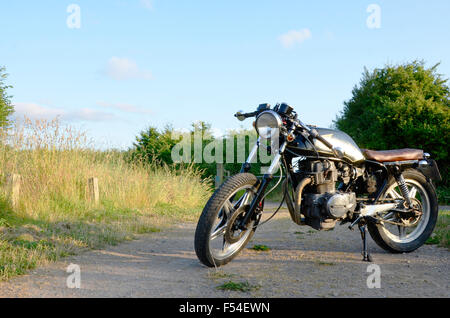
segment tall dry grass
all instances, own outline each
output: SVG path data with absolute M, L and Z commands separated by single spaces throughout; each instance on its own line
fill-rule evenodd
M 63 218 L 81 218 L 88 217 L 91 210 L 131 210 L 146 214 L 152 214 L 159 205 L 167 205 L 182 209 L 196 209 L 204 203 L 210 185 L 202 181 L 194 169 L 187 168 L 180 170 L 163 167 L 154 164 L 130 163 L 124 160 L 124 154 L 113 151 L 98 151 L 93 149 L 92 144 L 83 132 L 78 131 L 69 126 L 62 126 L 57 119 L 51 121 L 26 119 L 21 123 L 1 132 L 0 151 L 0 177 L 6 181 L 9 174 L 19 174 L 21 178 L 20 197 L 17 208 L 14 212 L 20 216 L 43 219 L 54 221 Z M 95 207 L 87 200 L 87 180 L 92 177 L 99 178 L 100 205 Z M 8 196 L 7 187 L 2 187 L 3 195 Z
M 195 220 L 210 193 L 210 182 L 201 180 L 199 172 L 192 168 L 179 168 L 162 167 L 156 164 L 131 163 L 126 160 L 125 154 L 117 151 L 97 151 L 85 134 L 69 126 L 64 126 L 56 119 L 52 121 L 26 119 L 0 132 L 0 279 L 21 273 L 46 261 L 73 253 L 80 248 L 96 248 L 131 238 L 133 234 L 156 231 L 162 226 L 174 221 Z M 10 187 L 7 181 L 11 174 L 21 175 L 20 195 L 16 206 L 11 206 Z M 95 205 L 87 199 L 87 182 L 92 176 L 99 179 L 99 204 Z

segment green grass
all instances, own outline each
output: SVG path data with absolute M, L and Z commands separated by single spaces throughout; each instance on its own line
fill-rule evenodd
M 45 220 L 20 218 L 11 213 L 3 216 L 0 220 L 0 280 L 6 280 L 17 275 L 21 275 L 34 268 L 70 255 L 74 255 L 87 250 L 102 248 L 109 245 L 116 245 L 121 242 L 135 239 L 139 234 L 160 232 L 175 222 L 195 220 L 202 209 L 188 209 L 184 210 L 172 208 L 178 212 L 167 213 L 168 205 L 162 210 L 155 209 L 151 214 L 143 214 L 112 211 L 103 211 L 101 218 L 98 211 L 89 217 L 77 219 L 68 219 L 64 221 L 52 222 Z
M 158 232 L 177 222 L 192 221 L 198 218 L 202 208 L 210 194 L 210 182 L 201 179 L 199 171 L 191 167 L 178 168 L 138 162 L 128 162 L 126 153 L 115 151 L 97 151 L 85 138 L 83 132 L 78 132 L 72 128 L 60 126 L 58 121 L 35 121 L 25 120 L 24 124 L 18 121 L 10 129 L 0 129 L 0 280 L 5 280 L 52 261 L 90 249 L 96 249 L 133 239 L 140 234 Z M 99 203 L 91 202 L 88 189 L 88 180 L 93 177 L 98 179 Z M 13 204 L 12 174 L 19 175 L 20 196 L 16 196 Z
M 440 185 L 436 187 L 436 190 L 440 206 L 441 205 L 450 205 L 450 187 L 444 185 Z
M 265 245 L 255 245 L 250 249 L 257 251 L 270 251 L 271 249 L 271 248 Z
M 253 285 L 246 281 L 247 282 L 238 282 L 228 281 L 219 286 L 216 287 L 217 289 L 222 290 L 226 290 L 244 292 L 248 292 L 259 288 L 259 286 Z
M 450 211 L 440 211 L 439 214 L 435 229 L 433 233 L 430 238 L 426 242 L 426 244 L 434 244 L 443 247 L 450 248 Z

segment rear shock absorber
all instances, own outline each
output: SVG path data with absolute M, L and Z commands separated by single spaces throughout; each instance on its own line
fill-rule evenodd
M 408 207 L 411 207 L 412 203 L 409 195 L 409 191 L 405 180 L 402 174 L 401 173 L 396 176 L 396 180 L 402 194 L 402 195 L 406 201 Z

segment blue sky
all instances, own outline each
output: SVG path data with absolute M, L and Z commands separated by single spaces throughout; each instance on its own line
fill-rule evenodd
M 360 80 L 364 67 L 371 69 L 390 63 L 397 64 L 419 59 L 424 59 L 429 67 L 441 61 L 438 71 L 446 78 L 450 77 L 450 18 L 450 0 L 330 1 L 284 1 L 254 0 L 241 1 L 167 0 L 115 0 L 27 1 L 17 0 L 0 2 L 0 65 L 5 66 L 9 74 L 8 83 L 14 86 L 11 92 L 18 116 L 50 118 L 59 115 L 63 121 L 86 130 L 100 148 L 114 147 L 124 149 L 131 146 L 137 133 L 151 125 L 161 127 L 169 123 L 178 128 L 188 128 L 193 121 L 204 120 L 221 130 L 241 127 L 232 114 L 239 109 L 251 111 L 260 103 L 286 102 L 294 106 L 304 122 L 328 127 L 343 106 L 343 102 L 351 97 L 351 90 Z M 75 3 L 80 9 L 80 28 L 69 28 L 67 7 Z M 368 28 L 367 19 L 375 13 L 366 9 L 374 3 L 381 9 L 379 28 Z

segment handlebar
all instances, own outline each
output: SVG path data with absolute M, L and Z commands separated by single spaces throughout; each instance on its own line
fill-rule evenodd
M 257 116 L 260 113 L 257 111 L 249 113 L 244 113 L 238 112 L 234 115 L 235 117 L 241 120 L 248 118 Z
M 334 152 L 335 152 L 335 147 L 320 135 L 319 134 L 316 129 L 311 129 L 306 125 L 302 123 L 298 118 L 296 121 L 297 127 L 302 128 L 308 132 L 312 137 L 318 140 L 324 144 L 327 147 Z
M 307 132 L 311 137 L 316 139 L 323 143 L 328 148 L 333 151 L 337 157 L 342 157 L 342 155 L 338 149 L 336 148 L 318 133 L 316 129 L 312 129 L 303 123 L 302 123 L 300 119 L 298 119 L 296 115 L 292 123 L 297 127 Z M 249 113 L 245 113 L 237 112 L 234 116 L 240 120 L 242 121 L 248 118 L 257 116 L 262 111 L 257 111 Z

